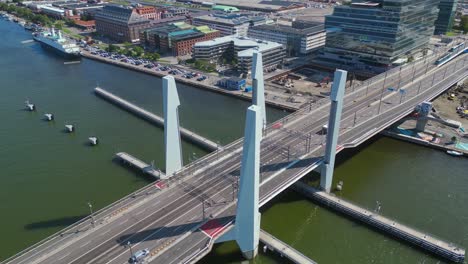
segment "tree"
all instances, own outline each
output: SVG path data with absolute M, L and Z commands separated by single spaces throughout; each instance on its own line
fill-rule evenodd
M 54 23 L 54 27 L 59 30 L 62 30 L 64 26 L 64 22 L 60 20 L 59 20 Z
M 120 49 L 118 46 L 111 44 L 109 44 L 106 50 L 109 52 L 118 52 Z
M 75 26 L 75 20 L 67 18 L 64 18 L 64 21 L 67 26 Z
M 133 51 L 137 57 L 141 56 L 144 52 L 144 49 L 143 48 L 139 46 L 135 46 L 133 49 Z
M 93 18 L 93 16 L 92 15 L 88 13 L 83 13 L 85 14 L 81 14 L 80 19 L 80 20 L 87 21 L 92 20 Z
M 460 28 L 463 32 L 465 34 L 467 34 L 468 32 L 468 15 L 465 15 L 461 17 Z

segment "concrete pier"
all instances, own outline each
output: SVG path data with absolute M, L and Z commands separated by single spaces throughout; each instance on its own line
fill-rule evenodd
M 315 262 L 304 255 L 287 244 L 281 241 L 265 231 L 261 229 L 260 234 L 260 241 L 268 247 L 268 249 L 278 252 L 283 256 L 287 258 L 291 261 L 298 264 L 317 264 Z
M 161 175 L 160 171 L 155 169 L 151 166 L 127 153 L 123 152 L 118 152 L 120 153 L 116 153 L 116 157 L 122 161 L 126 163 L 130 164 L 135 167 L 142 171 L 143 173 L 148 174 L 158 179 L 159 179 Z
M 463 262 L 465 255 L 465 250 L 451 243 L 446 242 L 416 230 L 404 225 L 400 224 L 395 221 L 380 215 L 372 211 L 367 210 L 330 194 L 312 187 L 302 182 L 297 182 L 293 187 L 293 189 L 318 202 L 341 213 L 342 213 L 376 228 L 384 232 L 411 243 L 434 254 L 455 262 Z
M 152 113 L 129 102 L 101 88 L 97 87 L 93 90 L 97 95 L 122 108 L 146 120 L 159 126 L 164 127 L 164 119 Z M 182 138 L 202 148 L 209 151 L 214 151 L 218 149 L 218 144 L 197 134 L 186 129 L 181 127 L 180 132 Z

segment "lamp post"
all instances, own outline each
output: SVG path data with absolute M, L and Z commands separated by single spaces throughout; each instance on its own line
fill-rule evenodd
M 95 220 L 94 222 L 94 217 L 92 208 L 92 204 L 89 202 L 88 201 L 88 206 L 90 210 L 90 213 L 91 223 L 94 228 Z
M 127 244 L 128 248 L 129 246 L 130 253 L 130 257 L 134 256 L 133 255 L 132 246 L 130 241 L 128 241 Z

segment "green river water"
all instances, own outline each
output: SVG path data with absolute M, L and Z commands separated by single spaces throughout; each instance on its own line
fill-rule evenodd
M 79 64 L 63 65 L 64 60 L 43 50 L 37 43 L 21 44 L 23 40 L 31 39 L 30 33 L 13 23 L 0 21 L 1 40 L 0 45 L 0 215 L 0 261 L 87 215 L 89 200 L 97 210 L 150 182 L 149 180 L 111 161 L 116 152 L 125 151 L 149 162 L 154 160 L 156 166 L 164 166 L 163 131 L 119 109 L 94 95 L 91 90 L 97 85 L 160 115 L 162 108 L 160 79 L 147 75 L 84 59 Z M 466 159 L 450 157 L 441 152 L 385 138 L 378 138 L 360 148 L 340 154 L 334 181 L 344 180 L 344 190 L 337 194 L 368 208 L 374 208 L 377 199 L 382 205 L 382 213 L 401 222 L 468 248 L 468 163 Z M 444 263 L 442 260 L 316 205 L 291 191 L 286 191 L 262 210 L 262 228 L 288 243 L 319 263 Z M 245 111 L 250 103 L 186 86 L 178 85 L 181 102 L 180 116 L 182 125 L 222 144 L 226 144 L 242 136 Z M 234 243 L 226 243 L 216 247 L 201 263 L 241 263 L 243 260 Z M 262 253 L 251 263 L 289 263 L 274 253 Z M 183 148 L 185 162 L 194 152 L 197 158 L 207 153 L 185 142 Z M 101 144 L 97 147 L 86 146 L 87 136 L 98 135 Z M 24 110 L 24 102 L 27 98 L 37 105 L 38 111 L 32 113 Z M 77 133 L 67 135 L 63 130 L 66 122 L 76 123 Z M 285 115 L 283 111 L 267 109 L 270 121 Z M 53 112 L 57 119 L 53 122 L 42 121 L 44 112 Z

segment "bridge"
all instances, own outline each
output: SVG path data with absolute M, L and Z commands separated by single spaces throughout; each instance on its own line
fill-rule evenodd
M 2 263 L 42 263 L 127 263 L 131 252 L 142 249 L 149 249 L 150 253 L 145 263 L 194 263 L 210 252 L 215 241 L 232 229 L 236 213 L 236 205 L 243 145 L 242 138 L 183 167 L 168 178 L 149 185 L 86 218 L 6 260 Z M 357 146 L 412 111 L 416 105 L 436 97 L 468 75 L 467 54 L 461 54 L 438 68 L 434 63 L 439 56 L 435 54 L 423 60 L 418 61 L 374 77 L 364 82 L 358 87 L 348 88 L 344 98 L 337 152 Z M 329 99 L 325 98 L 304 106 L 299 110 L 267 126 L 263 133 L 263 139 L 260 146 L 260 181 L 259 206 L 262 206 L 284 190 L 321 165 L 323 161 L 326 138 L 321 129 L 328 122 L 331 105 Z

